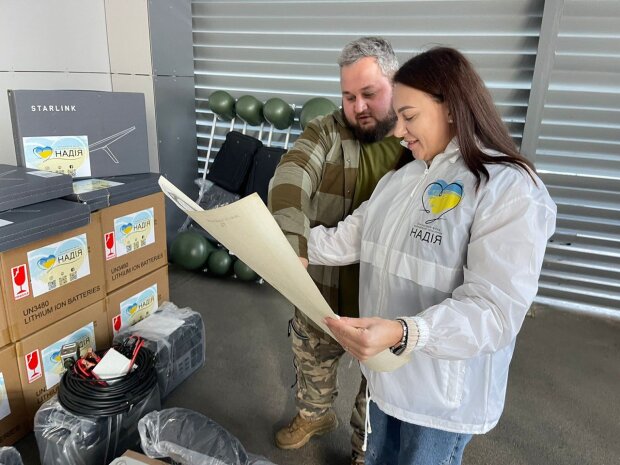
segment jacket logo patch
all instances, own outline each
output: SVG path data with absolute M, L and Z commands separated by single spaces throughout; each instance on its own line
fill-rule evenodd
M 464 191 L 462 183 L 459 181 L 448 183 L 440 179 L 429 184 L 425 189 L 422 195 L 422 200 L 423 210 L 427 213 L 435 216 L 425 221 L 426 224 L 430 224 L 442 218 L 447 213 L 457 207 L 461 201 Z

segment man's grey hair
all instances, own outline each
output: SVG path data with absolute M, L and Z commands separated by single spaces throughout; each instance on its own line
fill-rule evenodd
M 340 68 L 353 64 L 359 60 L 366 57 L 374 57 L 383 73 L 386 77 L 391 78 L 399 68 L 399 64 L 392 47 L 390 43 L 384 39 L 379 37 L 362 37 L 351 42 L 344 47 L 338 60 Z

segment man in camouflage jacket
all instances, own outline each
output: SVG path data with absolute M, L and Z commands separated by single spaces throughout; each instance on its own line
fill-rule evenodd
M 307 266 L 307 242 L 311 228 L 317 225 L 335 226 L 369 197 L 379 179 L 402 159 L 403 150 L 394 137 L 388 137 L 396 120 L 391 105 L 391 77 L 399 66 L 390 44 L 381 38 L 364 37 L 345 46 L 339 59 L 343 109 L 311 121 L 291 149 L 283 157 L 270 184 L 269 207 L 280 227 L 303 263 Z M 296 309 L 291 323 L 293 351 L 297 377 L 296 397 L 298 413 L 290 424 L 276 433 L 276 446 L 285 449 L 296 449 L 306 444 L 311 437 L 337 428 L 337 419 L 331 407 L 337 394 L 336 368 L 345 349 Z M 339 287 L 343 270 L 334 267 L 308 266 L 308 272 L 335 313 L 343 314 L 344 307 L 349 307 L 347 316 L 357 316 L 358 268 L 346 273 L 354 279 L 346 279 L 346 286 Z M 350 422 L 354 432 L 352 438 L 352 464 L 363 463 L 364 455 L 362 449 L 365 413 L 365 379 L 362 380 Z M 342 294 L 345 290 L 351 294 L 345 300 Z

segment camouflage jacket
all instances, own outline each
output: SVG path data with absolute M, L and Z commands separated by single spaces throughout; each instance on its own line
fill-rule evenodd
M 361 145 L 347 127 L 341 110 L 336 110 L 332 114 L 312 120 L 292 147 L 283 157 L 276 170 L 270 185 L 268 205 L 274 217 L 298 256 L 307 258 L 307 242 L 311 228 L 318 225 L 329 227 L 335 226 L 350 213 L 358 173 Z M 332 309 L 338 314 L 338 284 L 339 272 L 337 267 L 317 266 L 310 265 L 307 270 Z

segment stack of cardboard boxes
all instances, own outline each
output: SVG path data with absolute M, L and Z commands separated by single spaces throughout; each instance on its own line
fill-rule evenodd
M 160 192 L 106 208 L 92 215 L 101 226 L 104 263 L 103 267 L 104 271 L 106 294 L 106 307 L 110 338 L 122 328 L 134 324 L 150 315 L 164 301 L 169 299 L 168 270 L 167 264 L 164 195 Z
M 64 371 L 59 352 L 66 342 L 77 342 L 79 347 L 100 350 L 109 347 L 114 332 L 124 326 L 133 324 L 153 312 L 163 300 L 169 300 L 168 287 L 164 198 L 157 184 L 158 175 L 149 173 L 143 106 L 130 132 L 115 132 L 118 128 L 102 125 L 113 137 L 107 139 L 103 133 L 89 139 L 88 128 L 80 129 L 67 123 L 62 133 L 52 132 L 42 126 L 57 127 L 60 118 L 74 117 L 74 125 L 87 120 L 92 127 L 101 127 L 91 110 L 114 93 L 65 92 L 52 97 L 74 103 L 54 103 L 46 93 L 23 94 L 23 105 L 14 91 L 10 97 L 18 159 L 25 166 L 27 144 L 44 144 L 34 150 L 37 159 L 51 160 L 43 169 L 54 171 L 53 159 L 58 158 L 58 172 L 65 173 L 72 153 L 65 147 L 69 134 L 80 134 L 81 156 L 92 163 L 92 173 L 105 178 L 78 181 L 73 187 L 71 176 L 21 167 L 0 167 L 0 445 L 11 445 L 32 429 L 34 416 L 40 405 L 55 394 Z M 28 181 L 39 178 L 38 189 L 19 180 L 20 176 Z M 40 186 L 58 178 L 69 185 Z M 46 101 L 46 111 L 39 110 L 38 100 Z M 132 151 L 123 150 L 122 143 L 131 144 Z M 114 102 L 127 101 L 114 95 Z M 17 188 L 24 190 L 20 195 L 14 195 Z M 114 121 L 109 115 L 101 115 L 108 121 Z M 52 136 L 42 142 L 39 136 Z M 108 147 L 115 142 L 114 153 Z M 136 143 L 142 151 L 139 157 Z

